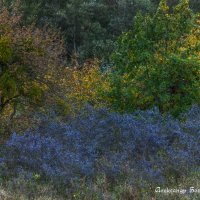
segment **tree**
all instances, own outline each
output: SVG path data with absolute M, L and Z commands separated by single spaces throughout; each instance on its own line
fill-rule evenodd
M 3 123 L 3 118 L 7 118 L 9 122 L 15 115 L 18 112 L 24 108 L 28 109 L 30 106 L 36 108 L 49 100 L 53 101 L 53 98 L 56 94 L 56 88 L 55 80 L 61 77 L 62 56 L 64 52 L 63 42 L 60 37 L 59 34 L 53 31 L 46 26 L 41 29 L 36 28 L 34 24 L 27 26 L 23 26 L 21 19 L 23 18 L 16 8 L 10 12 L 4 7 L 2 8 L 0 15 L 0 102 L 1 126 Z
M 111 101 L 115 109 L 131 112 L 137 108 L 144 109 L 154 106 L 158 106 L 162 112 L 171 111 L 176 115 L 192 104 L 200 102 L 200 95 L 199 91 L 200 83 L 199 42 L 200 40 L 198 15 L 195 15 L 189 8 L 189 1 L 183 0 L 170 11 L 166 0 L 162 0 L 154 17 L 149 15 L 143 16 L 140 14 L 136 15 L 133 28 L 121 36 L 118 43 L 118 49 L 113 55 L 113 60 L 115 64 L 113 69 L 114 73 L 111 76 L 112 89 L 110 93 Z

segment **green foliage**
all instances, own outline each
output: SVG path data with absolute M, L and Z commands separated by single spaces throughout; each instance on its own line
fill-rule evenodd
M 199 12 L 200 10 L 200 1 L 198 0 L 190 0 L 189 3 L 191 9 L 195 12 Z M 171 8 L 172 7 L 177 4 L 180 0 L 168 0 L 168 2 L 167 2 L 169 7 Z M 156 6 L 159 5 L 160 1 L 161 0 L 151 0 Z
M 11 74 L 7 71 L 8 72 L 3 73 L 1 77 L 0 78 L 0 90 L 1 92 L 4 96 L 4 98 L 11 98 L 11 97 L 16 95 L 18 93 L 17 90 L 17 86 L 16 82 L 13 78 Z
M 9 38 L 4 37 L 0 36 L 0 60 L 3 62 L 7 62 L 11 59 L 12 55 L 12 49 L 10 43 Z
M 192 104 L 200 102 L 200 95 L 199 91 L 200 85 L 200 79 L 199 75 L 200 71 L 199 54 L 199 25 L 197 21 L 197 16 L 189 8 L 189 2 L 186 0 L 182 0 L 178 5 L 173 8 L 173 12 L 170 11 L 166 0 L 162 0 L 155 15 L 154 16 L 138 14 L 135 18 L 133 27 L 129 32 L 125 33 L 119 38 L 117 51 L 113 54 L 112 58 L 115 64 L 110 78 L 112 87 L 111 92 L 109 93 L 114 109 L 131 112 L 137 108 L 144 109 L 154 106 L 158 106 L 162 112 L 172 111 L 175 115 Z
M 150 0 L 110 0 L 112 1 L 104 0 L 61 0 L 57 1 L 43 0 L 31 1 L 33 0 L 21 0 L 21 9 L 24 14 L 23 21 L 28 24 L 35 20 L 38 26 L 43 26 L 44 23 L 48 23 L 52 25 L 52 27 L 61 29 L 61 30 L 66 42 L 68 54 L 68 59 L 70 59 L 74 52 L 78 54 L 79 62 L 83 63 L 87 58 L 96 58 L 103 59 L 104 61 L 108 59 L 109 55 L 115 47 L 115 40 L 122 32 L 127 30 L 131 27 L 133 18 L 138 10 L 142 10 L 142 12 L 147 12 L 155 10 L 153 4 Z M 4 0 L 9 5 L 13 4 L 14 0 Z

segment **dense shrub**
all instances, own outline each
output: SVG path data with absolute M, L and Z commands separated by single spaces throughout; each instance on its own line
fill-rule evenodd
M 30 130 L 22 135 L 14 133 L 12 136 L 1 150 L 1 172 L 4 177 L 9 176 L 16 175 L 23 172 L 30 178 L 34 174 L 56 181 L 55 183 L 68 184 L 81 178 L 86 177 L 86 184 L 100 175 L 105 174 L 106 180 L 110 185 L 124 181 L 132 187 L 138 189 L 146 185 L 153 187 L 157 184 L 167 185 L 172 184 L 177 184 L 181 179 L 197 169 L 200 163 L 199 157 L 200 153 L 199 142 L 200 126 L 198 122 L 200 109 L 194 106 L 185 117 L 183 116 L 182 121 L 169 116 L 164 117 L 155 109 L 143 112 L 139 111 L 131 115 L 122 115 L 114 113 L 109 113 L 107 110 L 103 109 L 97 111 L 89 107 L 77 117 L 64 124 L 59 123 L 45 122 L 35 130 Z
M 105 91 L 108 91 L 110 86 L 107 78 L 108 73 L 103 71 L 100 66 L 100 61 L 96 59 L 92 60 L 87 60 L 84 64 L 80 65 L 77 62 L 77 60 L 74 60 L 73 67 L 66 67 L 64 71 L 65 77 L 61 79 L 59 84 L 63 89 L 62 91 L 65 95 L 67 99 L 60 103 L 60 109 L 58 106 L 58 113 L 59 111 L 63 114 L 66 115 L 74 114 L 80 110 L 87 102 L 95 107 L 105 107 L 108 101 L 104 95 Z M 66 109 L 63 109 L 64 105 Z

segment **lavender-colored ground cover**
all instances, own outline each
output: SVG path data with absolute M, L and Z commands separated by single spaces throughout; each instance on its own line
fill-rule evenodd
M 110 112 L 106 109 L 96 110 L 91 108 L 87 109 L 77 117 L 65 123 L 54 123 L 47 120 L 41 124 L 41 126 L 34 130 L 30 130 L 22 134 L 13 133 L 13 134 L 1 150 L 1 174 L 4 176 L 15 176 L 21 173 L 25 173 L 28 178 L 36 174 L 54 181 L 59 180 L 60 183 L 66 184 L 73 180 L 83 177 L 91 179 L 98 174 L 105 174 L 108 179 L 115 182 L 122 178 L 133 183 L 141 179 L 153 184 L 161 183 L 165 185 L 171 177 L 178 180 L 180 176 L 185 176 L 193 170 L 197 170 L 200 163 L 200 108 L 194 105 L 189 112 L 182 116 L 182 120 L 175 119 L 171 116 L 162 116 L 157 109 L 136 112 L 131 115 L 125 115 Z

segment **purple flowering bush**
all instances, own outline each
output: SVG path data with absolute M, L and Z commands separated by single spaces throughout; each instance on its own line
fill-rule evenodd
M 194 105 L 189 112 L 182 115 L 180 119 L 176 119 L 169 115 L 162 116 L 156 108 L 148 111 L 137 111 L 131 115 L 112 113 L 105 109 L 96 110 L 90 107 L 81 112 L 78 116 L 65 122 L 56 123 L 49 121 L 44 121 L 37 129 L 28 131 L 21 135 L 14 133 L 1 150 L 1 172 L 2 176 L 16 176 L 22 172 L 26 172 L 27 177 L 31 177 L 35 174 L 39 174 L 43 178 L 65 185 L 81 179 L 85 178 L 87 184 L 96 179 L 103 174 L 108 182 L 113 185 L 124 182 L 137 188 L 143 187 L 145 184 L 154 186 L 158 184 L 166 185 L 178 183 L 182 178 L 193 172 L 197 171 L 200 164 L 200 108 Z
M 84 153 L 80 144 L 80 133 L 71 129 L 70 127 L 64 125 L 58 124 L 48 124 L 47 128 L 45 124 L 41 129 L 41 127 L 34 131 L 28 131 L 22 135 L 14 133 L 11 137 L 7 142 L 3 150 L 4 155 L 2 164 L 6 164 L 6 170 L 2 171 L 5 173 L 10 173 L 19 174 L 25 170 L 31 173 L 37 173 L 48 178 L 53 179 L 57 178 L 66 182 L 76 176 L 84 175 L 92 171 L 92 162 L 90 162 L 89 158 L 84 157 Z

